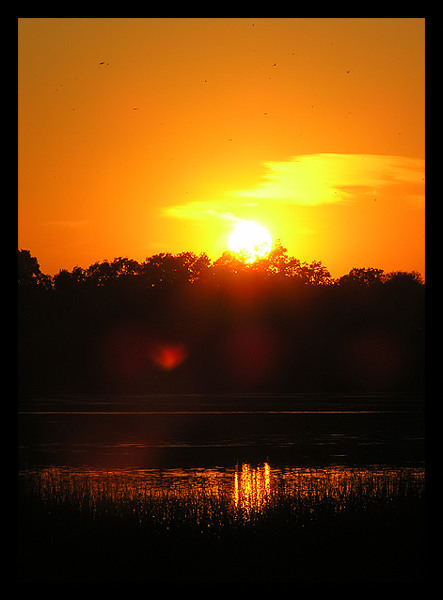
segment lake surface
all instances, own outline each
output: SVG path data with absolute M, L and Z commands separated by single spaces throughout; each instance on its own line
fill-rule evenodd
M 281 466 L 323 466 L 333 464 L 351 466 L 369 464 L 403 465 L 416 466 L 423 465 L 425 440 L 423 399 L 419 396 L 394 395 L 294 394 L 277 395 L 243 394 L 203 395 L 95 395 L 36 398 L 21 401 L 19 405 L 19 466 L 21 470 L 42 466 L 85 466 L 109 468 L 198 467 L 232 467 L 239 462 L 266 462 Z
M 21 399 L 18 413 L 19 503 L 21 508 L 20 577 L 25 581 L 389 581 L 421 581 L 424 575 L 424 550 L 422 518 L 425 488 L 425 439 L 423 398 L 403 395 L 227 394 L 223 395 L 85 395 Z

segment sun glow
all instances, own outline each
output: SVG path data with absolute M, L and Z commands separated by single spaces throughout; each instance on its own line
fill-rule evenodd
M 245 262 L 252 262 L 267 255 L 272 248 L 272 237 L 266 228 L 254 221 L 243 221 L 235 227 L 229 239 L 229 250 L 234 253 L 243 255 L 245 258 Z

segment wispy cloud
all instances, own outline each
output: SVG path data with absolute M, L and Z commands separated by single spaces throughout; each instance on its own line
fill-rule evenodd
M 225 198 L 212 201 L 192 201 L 162 208 L 162 215 L 181 219 L 204 220 L 220 219 L 230 222 L 241 221 L 235 214 L 247 206 L 263 205 L 267 200 L 274 203 L 314 206 L 357 202 L 359 198 L 369 195 L 396 192 L 404 200 L 408 200 L 416 206 L 424 205 L 424 160 L 396 155 L 323 153 L 307 155 L 295 156 L 286 161 L 271 161 L 263 163 L 264 171 L 262 180 L 255 188 L 243 190 L 233 190 L 225 193 Z
M 424 160 L 392 155 L 362 154 L 345 154 L 325 153 L 309 155 L 296 156 L 287 161 L 264 163 L 265 171 L 262 182 L 255 189 L 236 191 L 235 195 L 240 198 L 263 199 L 270 199 L 298 205 L 316 205 L 349 202 L 362 194 L 378 192 L 389 186 L 404 184 L 422 185 L 424 195 Z M 422 195 L 419 190 L 414 195 Z
M 255 205 L 255 202 L 233 202 L 231 199 L 224 202 L 212 201 L 192 201 L 182 204 L 164 207 L 161 212 L 166 216 L 183 219 L 187 219 L 206 220 L 215 218 L 224 220 L 232 223 L 242 220 L 234 215 L 230 210 L 246 205 Z

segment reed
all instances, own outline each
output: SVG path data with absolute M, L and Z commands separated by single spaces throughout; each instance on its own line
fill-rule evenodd
M 27 474 L 19 480 L 19 496 L 23 574 L 38 580 L 43 574 L 31 545 L 39 540 L 39 549 L 57 563 L 59 576 L 64 580 L 69 576 L 97 580 L 105 571 L 110 578 L 200 580 L 244 580 L 250 577 L 302 578 L 320 570 L 330 578 L 338 577 L 338 555 L 346 565 L 353 564 L 354 577 L 373 562 L 377 552 L 379 577 L 382 560 L 384 577 L 388 565 L 394 564 L 390 576 L 401 571 L 405 577 L 417 572 L 418 559 L 406 569 L 407 549 L 415 556 L 423 547 L 424 473 L 413 469 L 389 472 L 373 470 L 295 470 L 289 474 L 273 473 L 269 481 L 255 470 L 246 473 L 256 485 L 249 488 L 246 475 L 240 487 L 233 485 L 234 472 L 228 477 L 204 476 L 200 473 L 188 478 L 156 476 L 152 478 L 139 473 L 115 472 L 75 472 L 50 469 Z M 196 573 L 192 566 L 196 560 L 206 568 L 205 572 Z M 57 552 L 67 557 L 62 568 Z

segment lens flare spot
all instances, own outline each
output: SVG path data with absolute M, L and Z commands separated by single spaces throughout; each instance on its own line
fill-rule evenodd
M 185 346 L 182 344 L 162 344 L 155 347 L 151 350 L 151 357 L 155 364 L 161 368 L 168 371 L 178 367 L 187 358 L 187 352 Z

